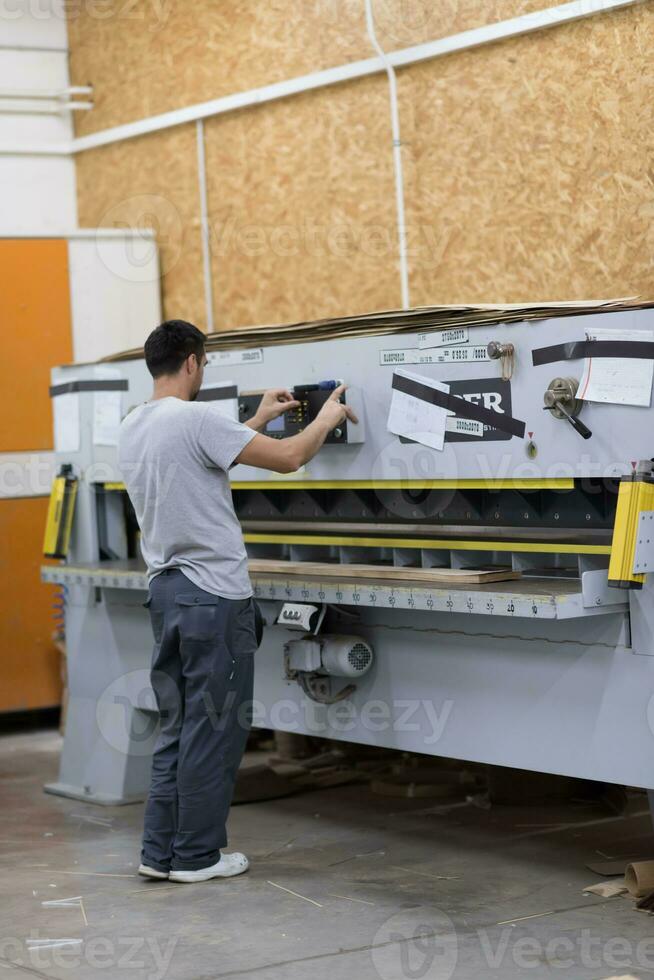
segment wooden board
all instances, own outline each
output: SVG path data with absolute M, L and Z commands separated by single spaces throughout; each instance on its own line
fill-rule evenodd
M 471 302 L 601 298 L 608 295 L 654 297 L 654 250 L 651 143 L 651 108 L 654 89 L 650 47 L 654 29 L 654 4 L 645 4 L 403 69 L 398 74 L 408 229 L 411 252 L 411 303 Z
M 637 296 L 654 299 L 654 212 L 649 134 L 654 77 L 650 67 L 654 4 L 644 4 L 400 69 L 398 78 L 412 305 Z M 216 329 L 337 315 L 398 305 L 399 294 L 393 177 L 387 81 L 381 75 L 205 121 Z M 146 5 L 106 20 L 81 11 L 70 23 L 72 82 L 95 82 L 95 110 L 75 116 L 79 134 L 371 54 L 359 1 L 317 0 L 307 7 L 282 0 L 221 5 L 200 0 L 198 4 L 163 4 L 164 22 Z M 163 293 L 165 313 L 205 324 L 194 129 L 189 126 L 76 155 L 80 224 L 92 227 L 103 221 L 157 224 L 164 266 Z M 379 39 L 389 50 L 548 6 L 538 0 L 375 0 Z M 142 205 L 146 194 L 155 195 L 154 207 Z M 175 209 L 181 218 L 182 233 L 176 230 Z
M 299 4 L 296 0 L 236 0 L 222 4 L 212 0 L 158 0 L 134 2 L 123 0 L 113 3 L 73 3 L 67 4 L 71 84 L 94 86 L 94 111 L 74 115 L 76 134 L 82 135 L 141 118 L 373 56 L 374 52 L 366 32 L 364 0 L 313 0 Z M 374 0 L 373 7 L 378 41 L 389 51 L 484 25 L 553 5 L 555 0 L 421 0 Z M 319 119 L 308 120 L 314 132 L 319 128 Z
M 249 110 L 207 120 L 205 130 L 209 214 L 212 232 L 214 318 L 217 330 L 274 320 L 278 322 L 336 316 L 343 312 L 358 313 L 401 304 L 397 266 L 398 255 L 387 79 L 376 76 L 274 102 Z
M 521 573 L 507 569 L 480 570 L 464 569 L 395 567 L 358 564 L 336 565 L 327 563 L 282 561 L 265 559 L 249 559 L 249 569 L 252 574 L 274 574 L 326 579 L 345 578 L 360 578 L 387 581 L 408 581 L 437 584 L 481 584 L 505 581 L 513 581 L 521 577 Z

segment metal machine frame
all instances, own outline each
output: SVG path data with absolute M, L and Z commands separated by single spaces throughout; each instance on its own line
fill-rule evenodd
M 571 421 L 580 404 L 547 405 L 546 393 L 556 375 L 580 375 L 582 363 L 532 365 L 534 349 L 581 339 L 599 325 L 617 330 L 654 329 L 654 311 L 641 309 L 471 328 L 467 346 L 512 345 L 513 377 L 502 378 L 504 364 L 490 355 L 444 362 L 436 349 L 421 351 L 418 334 L 370 336 L 266 347 L 256 356 L 210 359 L 205 384 L 233 381 L 241 392 L 345 376 L 364 420 L 363 442 L 325 446 L 303 472 L 283 477 L 237 465 L 230 476 L 251 559 L 275 563 L 258 567 L 251 577 L 267 623 L 256 662 L 254 725 L 461 759 L 654 788 L 654 582 L 634 591 L 609 588 L 608 573 L 620 480 L 652 455 L 650 409 L 606 404 L 583 404 L 583 433 Z M 50 791 L 101 803 L 124 803 L 144 798 L 157 722 L 148 673 L 152 637 L 144 602 L 147 582 L 130 534 L 129 513 L 113 447 L 93 445 L 94 391 L 79 391 L 81 438 L 78 453 L 57 454 L 57 464 L 71 464 L 80 481 L 68 560 L 43 568 L 43 578 L 65 590 L 70 695 L 60 777 Z M 483 437 L 451 434 L 442 453 L 392 435 L 386 430 L 394 363 L 406 362 L 422 375 L 457 386 L 469 402 L 525 422 L 525 439 L 485 425 Z M 313 698 L 284 670 L 284 650 L 298 633 L 277 621 L 284 602 L 311 604 L 323 608 L 322 633 L 359 635 L 374 651 L 374 662 L 344 699 L 327 704 Z M 520 580 L 473 585 L 411 581 L 411 569 L 504 567 L 522 572 Z M 122 394 L 122 412 L 149 397 L 150 381 L 141 358 L 117 363 L 128 388 Z M 55 368 L 52 384 L 102 377 L 97 365 Z M 378 565 L 385 575 L 358 577 L 360 563 Z M 566 397 L 559 385 L 550 401 Z

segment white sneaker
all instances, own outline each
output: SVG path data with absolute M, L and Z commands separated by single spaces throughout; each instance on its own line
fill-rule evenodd
M 196 870 L 172 870 L 169 876 L 170 880 L 182 883 L 190 883 L 204 881 L 218 877 L 229 877 L 238 875 L 247 871 L 249 867 L 249 862 L 246 856 L 239 852 L 222 854 L 219 862 L 207 868 Z
M 140 864 L 138 871 L 139 875 L 154 879 L 168 879 L 170 874 L 157 870 L 146 865 Z

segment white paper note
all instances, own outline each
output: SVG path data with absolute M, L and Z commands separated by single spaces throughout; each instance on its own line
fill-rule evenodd
M 413 396 L 392 388 L 392 400 L 387 424 L 388 432 L 408 438 L 439 451 L 443 451 L 447 417 L 454 413 Z M 449 386 L 425 376 L 402 369 L 397 369 L 394 374 L 414 381 L 438 391 L 449 393 Z
M 80 448 L 80 423 L 79 396 L 77 392 L 72 392 L 53 396 L 52 400 L 54 419 L 54 448 L 57 453 L 77 453 Z
M 590 357 L 585 360 L 584 370 L 580 383 L 577 397 L 586 401 L 649 407 L 651 402 L 652 385 L 654 374 L 654 360 L 631 358 L 608 358 Z M 609 341 L 616 340 L 650 342 L 654 340 L 654 331 L 626 330 L 614 330 L 601 328 L 586 332 L 586 340 Z
M 118 436 L 121 419 L 122 392 L 118 390 L 110 391 L 95 391 L 93 397 L 93 446 L 118 446 Z M 122 376 L 119 370 L 108 368 L 96 368 L 95 375 L 96 380 L 120 380 Z

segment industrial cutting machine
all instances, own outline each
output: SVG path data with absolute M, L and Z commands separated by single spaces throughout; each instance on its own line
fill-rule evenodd
M 654 788 L 654 609 L 650 571 L 654 570 L 654 498 L 651 386 L 654 357 L 654 310 L 618 305 L 499 312 L 475 317 L 462 308 L 446 320 L 423 309 L 414 324 L 406 314 L 396 323 L 390 314 L 350 329 L 231 333 L 210 338 L 202 398 L 246 422 L 265 388 L 282 385 L 293 388 L 301 409 L 270 424 L 268 434 L 281 439 L 307 425 L 329 393 L 331 383 L 343 378 L 360 425 L 344 424 L 305 468 L 285 477 L 239 465 L 230 472 L 235 505 L 248 547 L 252 581 L 266 624 L 256 663 L 254 725 L 479 762 Z M 116 463 L 115 426 L 130 409 L 150 396 L 151 382 L 140 351 L 107 363 L 59 367 L 51 373 L 58 473 L 46 537 L 45 581 L 56 583 L 64 600 L 69 682 L 68 716 L 59 779 L 48 791 L 100 803 L 124 803 L 144 798 L 158 719 L 148 676 L 152 642 L 145 602 L 147 583 L 139 552 L 139 532 Z

